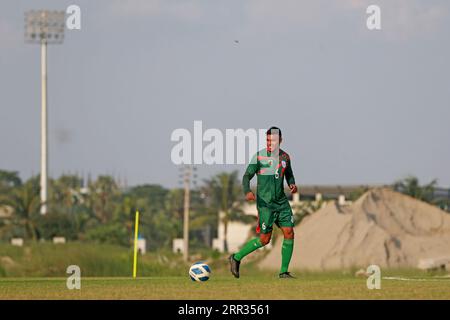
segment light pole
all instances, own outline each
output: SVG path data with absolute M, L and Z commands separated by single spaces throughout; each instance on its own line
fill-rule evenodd
M 25 13 L 25 39 L 27 43 L 41 44 L 41 163 L 40 186 L 40 195 L 41 205 L 40 210 L 41 214 L 46 214 L 48 210 L 47 202 L 48 196 L 47 184 L 48 180 L 48 166 L 47 119 L 47 44 L 62 44 L 64 38 L 65 16 L 65 11 L 54 11 L 40 10 L 38 11 L 29 11 Z

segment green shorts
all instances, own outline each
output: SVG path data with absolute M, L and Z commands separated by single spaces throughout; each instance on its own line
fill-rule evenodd
M 256 229 L 256 233 L 262 233 L 264 234 L 272 232 L 274 223 L 279 227 L 294 227 L 294 218 L 292 210 L 288 202 L 287 203 L 279 206 L 270 207 L 264 206 L 257 206 L 258 214 L 258 225 Z

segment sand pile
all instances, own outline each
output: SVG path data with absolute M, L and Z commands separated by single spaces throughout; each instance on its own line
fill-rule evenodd
M 383 267 L 418 267 L 420 261 L 424 259 L 445 259 L 450 257 L 450 215 L 436 207 L 386 188 L 371 189 L 350 206 L 340 207 L 335 203 L 330 202 L 323 208 L 306 218 L 302 222 L 295 230 L 296 235 L 295 246 L 290 269 L 333 269 L 355 267 L 366 267 L 373 263 Z M 281 241 L 278 241 L 274 248 L 261 263 L 262 268 L 278 269 L 281 262 Z

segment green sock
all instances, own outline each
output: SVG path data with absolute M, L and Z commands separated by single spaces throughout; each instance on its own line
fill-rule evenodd
M 262 245 L 259 238 L 254 238 L 245 244 L 243 248 L 241 250 L 234 254 L 234 260 L 235 258 L 238 262 L 239 261 L 247 255 L 261 247 L 262 247 Z
M 292 256 L 294 243 L 294 239 L 284 239 L 282 246 L 282 262 L 281 266 L 280 273 L 283 273 L 288 271 L 288 267 Z

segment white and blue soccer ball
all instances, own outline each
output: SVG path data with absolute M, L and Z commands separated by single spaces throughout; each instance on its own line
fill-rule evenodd
M 189 275 L 192 281 L 197 281 L 202 282 L 206 281 L 210 278 L 211 270 L 209 266 L 205 263 L 202 261 L 194 263 L 190 268 L 189 271 Z

